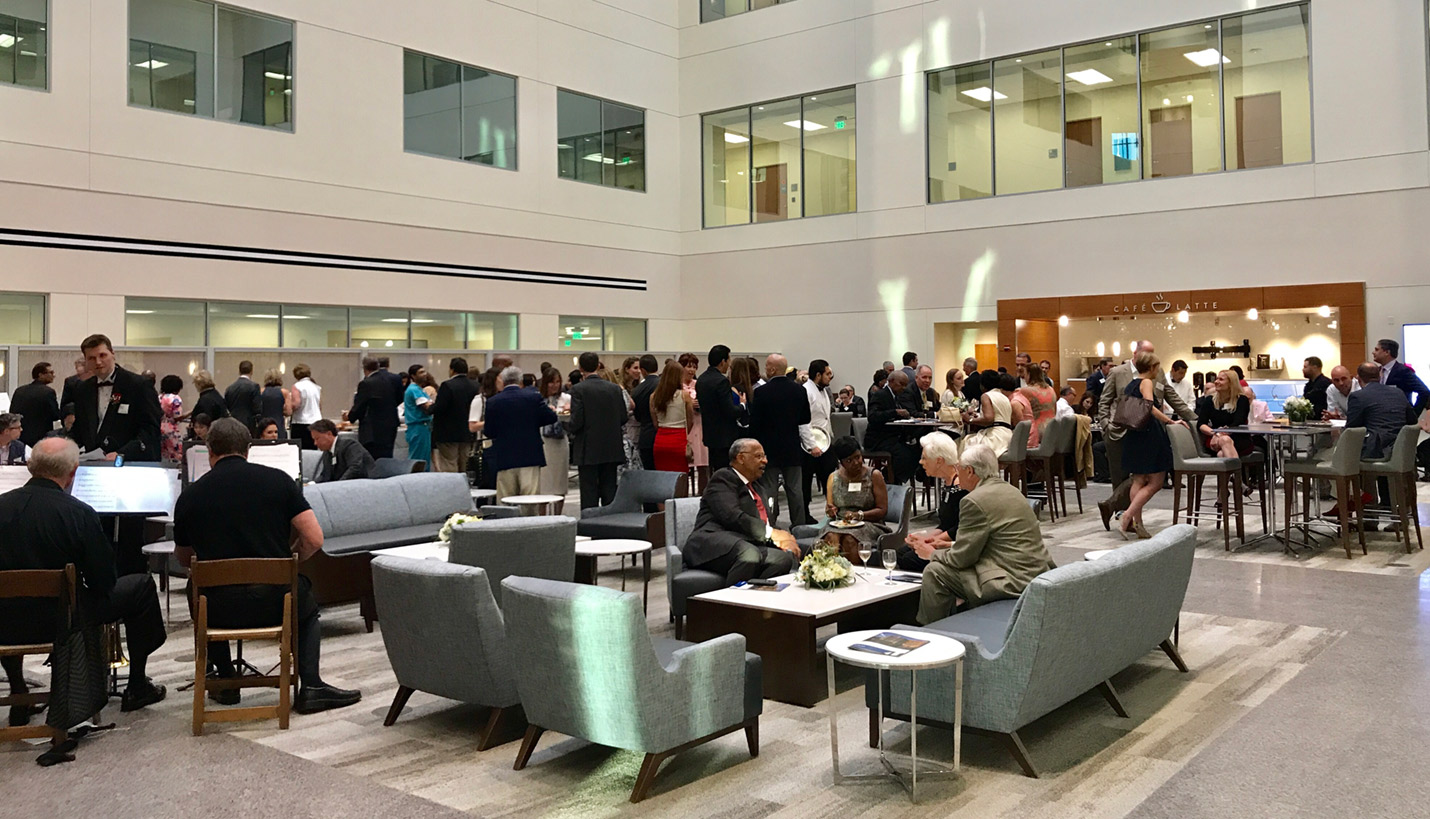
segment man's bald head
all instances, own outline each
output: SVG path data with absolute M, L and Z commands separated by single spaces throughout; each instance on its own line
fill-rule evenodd
M 1342 395 L 1349 395 L 1351 387 L 1352 376 L 1348 368 L 1342 365 L 1337 365 L 1332 368 L 1330 375 L 1331 380 L 1335 388 L 1340 391 Z
M 777 353 L 773 353 L 767 356 L 765 367 L 765 375 L 766 379 L 772 379 L 784 375 L 788 368 L 788 362 L 786 357 Z
M 1379 381 L 1380 377 L 1381 366 L 1373 361 L 1361 363 L 1357 370 L 1357 378 L 1362 386 Z
M 78 467 L 79 459 L 79 449 L 73 441 L 66 438 L 44 438 L 33 447 L 28 466 L 31 476 L 52 480 L 63 488 L 68 488 Z
M 909 381 L 907 374 L 901 370 L 897 370 L 888 376 L 888 386 L 896 393 L 902 392 L 907 388 Z
M 1142 340 L 1135 349 L 1139 352 L 1155 353 L 1155 344 L 1150 340 Z

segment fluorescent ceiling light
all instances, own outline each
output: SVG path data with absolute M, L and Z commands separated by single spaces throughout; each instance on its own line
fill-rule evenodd
M 245 318 L 254 319 L 277 319 L 280 317 L 276 314 L 246 314 Z
M 136 309 L 126 309 L 126 314 L 137 315 L 145 315 L 152 314 L 156 311 L 152 310 Z
M 614 159 L 610 157 L 604 157 L 603 155 L 596 153 L 590 153 L 582 158 L 587 161 L 599 162 L 605 164 L 614 164 Z
M 799 129 L 801 128 L 806 131 L 814 131 L 826 128 L 824 125 L 803 120 L 783 122 L 787 126 Z
M 1223 63 L 1230 63 L 1229 58 L 1222 57 L 1217 50 L 1213 48 L 1206 49 L 1194 52 L 1184 53 L 1184 57 L 1191 61 L 1198 66 L 1205 68 L 1215 65 L 1219 57 Z
M 387 318 L 380 321 L 387 323 L 407 323 L 409 319 L 405 318 Z
M 734 144 L 749 143 L 749 138 L 743 135 L 727 132 L 724 135 L 725 142 Z
M 286 315 L 285 313 L 284 320 L 304 320 L 312 318 L 306 315 Z
M 1088 86 L 1104 83 L 1113 82 L 1112 78 L 1095 69 L 1085 69 L 1080 71 L 1068 72 L 1067 77 L 1081 84 Z
M 14 36 L 7 34 L 0 34 L 0 48 L 10 48 L 16 42 L 16 38 Z
M 134 64 L 134 67 L 137 67 L 147 69 L 157 69 L 165 67 L 169 65 L 167 62 L 151 59 L 144 62 Z
M 267 78 L 277 80 L 290 80 L 292 79 L 291 75 L 287 75 L 274 72 L 265 72 L 264 76 Z
M 1007 99 L 1007 96 L 1001 93 L 995 92 L 987 86 L 967 90 L 960 92 L 982 102 L 988 102 L 993 99 Z
M 413 319 L 410 321 L 414 324 L 424 324 L 433 323 L 436 321 L 433 319 Z

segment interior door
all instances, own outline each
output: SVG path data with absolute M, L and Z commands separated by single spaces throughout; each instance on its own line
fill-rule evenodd
M 780 164 L 764 166 L 755 168 L 754 200 L 755 198 L 755 222 L 775 221 L 787 219 L 788 208 L 786 204 L 787 186 L 787 164 Z
M 994 344 L 975 344 L 974 349 L 974 356 L 979 363 L 980 370 L 989 369 L 996 369 L 998 358 L 998 346 L 995 342 Z
M 1067 187 L 1072 187 L 1101 184 L 1104 180 L 1103 171 L 1102 126 L 1100 116 L 1086 119 L 1067 121 L 1066 126 L 1065 147 Z
M 1235 98 L 1237 168 L 1252 168 L 1283 165 L 1281 98 L 1279 91 Z
M 1149 113 L 1149 151 L 1151 159 L 1150 178 L 1185 175 L 1193 174 L 1192 131 L 1191 105 L 1152 109 Z

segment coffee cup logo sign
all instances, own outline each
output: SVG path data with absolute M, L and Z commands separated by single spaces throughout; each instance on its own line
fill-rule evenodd
M 1218 306 L 1217 301 L 1190 301 L 1175 303 L 1167 300 L 1164 294 L 1158 293 L 1154 299 L 1149 301 L 1121 303 L 1113 305 L 1113 313 L 1118 315 L 1131 314 L 1165 314 L 1171 312 L 1216 310 Z

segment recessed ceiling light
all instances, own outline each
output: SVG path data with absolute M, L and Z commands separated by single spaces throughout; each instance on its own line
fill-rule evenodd
M 811 96 L 811 101 L 817 101 L 817 96 Z
M 986 86 L 963 91 L 961 93 L 982 102 L 988 102 L 993 99 L 1007 99 L 1006 95 L 994 91 Z
M 169 65 L 167 62 L 151 59 L 144 62 L 134 64 L 134 67 L 137 67 L 147 69 L 156 69 L 165 67 Z
M 285 314 L 283 319 L 290 320 L 304 320 L 312 318 L 307 315 L 293 315 Z
M 156 311 L 152 310 L 136 309 L 126 309 L 126 314 L 137 315 L 145 315 L 152 314 Z
M 276 314 L 246 314 L 245 318 L 254 319 L 277 319 L 280 317 Z
M 393 340 L 388 339 L 385 343 L 385 347 L 392 347 L 394 344 Z
M 727 132 L 723 135 L 725 143 L 740 144 L 749 142 L 749 138 L 745 136 L 738 134 Z
M 1211 29 L 1214 27 L 1210 24 L 1206 24 L 1205 26 L 1204 24 L 1204 29 Z
M 381 320 L 384 323 L 407 323 L 408 319 L 406 318 L 386 318 Z
M 1219 57 L 1223 63 L 1230 63 L 1229 58 L 1222 57 L 1215 48 L 1208 48 L 1203 50 L 1186 53 L 1183 56 L 1197 65 L 1204 68 L 1211 67 L 1217 63 Z
M 801 128 L 806 131 L 814 131 L 826 128 L 827 126 L 804 120 L 787 121 L 782 124 L 795 128 Z
M 369 342 L 365 340 L 364 340 L 360 342 L 359 346 L 362 348 L 368 348 L 369 346 Z
M 1323 305 L 1318 308 L 1318 314 L 1322 317 L 1329 317 L 1331 314 L 1331 308 L 1327 305 Z
M 0 34 L 0 48 L 10 48 L 17 41 L 14 36 L 7 34 Z
M 1086 69 L 1068 73 L 1067 77 L 1075 81 L 1084 85 L 1089 86 L 1103 83 L 1112 82 L 1112 78 L 1095 69 Z
M 1021 63 L 1023 62 L 1022 58 L 1016 58 L 1015 61 L 1017 63 Z
M 1108 42 L 1104 44 L 1106 45 L 1104 46 L 1110 47 L 1114 44 L 1112 42 Z
M 415 318 L 411 320 L 411 323 L 416 324 L 426 324 L 433 323 L 436 321 L 433 319 L 421 319 Z
M 267 78 L 277 80 L 290 80 L 292 79 L 291 75 L 287 75 L 275 72 L 265 72 L 264 75 Z
M 606 157 L 598 153 L 590 153 L 582 158 L 587 161 L 599 162 L 605 164 L 614 164 L 614 159 L 610 157 Z
M 1172 103 L 1171 102 L 1170 98 L 1164 98 L 1162 102 L 1163 106 L 1168 106 Z

